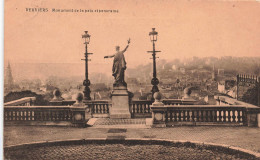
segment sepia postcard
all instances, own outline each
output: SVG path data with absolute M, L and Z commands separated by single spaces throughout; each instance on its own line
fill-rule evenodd
M 6 160 L 21 159 L 139 159 L 205 159 L 209 160 L 228 159 L 260 159 L 260 4 L 258 0 L 247 1 L 157 0 L 140 1 L 136 0 L 76 0 L 22 0 L 4 0 L 4 9 L 3 112 L 3 154 L 1 158 Z

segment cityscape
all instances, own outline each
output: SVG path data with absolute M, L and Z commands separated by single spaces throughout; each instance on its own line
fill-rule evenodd
M 260 63 L 260 57 L 222 57 L 218 58 L 212 57 L 201 58 L 195 57 L 189 59 L 183 60 L 176 59 L 172 61 L 162 60 L 158 60 L 157 65 L 157 74 L 160 81 L 159 86 L 160 91 L 166 99 L 178 99 L 183 97 L 183 90 L 187 87 L 192 87 L 192 91 L 191 96 L 202 103 L 207 104 L 206 97 L 209 95 L 214 95 L 219 94 L 237 98 L 237 74 L 247 74 L 257 76 L 259 77 L 260 73 L 259 67 Z M 43 64 L 33 65 L 27 64 L 27 66 L 19 65 L 19 64 L 12 68 L 12 64 L 8 63 L 7 67 L 5 67 L 5 96 L 12 92 L 18 92 L 29 91 L 41 96 L 49 102 L 53 96 L 52 92 L 55 89 L 60 89 L 62 93 L 62 97 L 66 100 L 75 100 L 76 93 L 83 90 L 83 86 L 82 81 L 85 77 L 80 73 L 76 74 L 67 72 L 67 74 L 62 73 L 62 69 L 72 65 L 70 64 L 50 64 L 50 66 Z M 133 99 L 138 100 L 144 100 L 151 99 L 151 94 L 152 64 L 148 64 L 138 66 L 135 68 L 128 68 L 126 75 L 126 83 L 127 81 L 129 91 L 134 93 Z M 104 73 L 91 73 L 89 78 L 92 83 L 90 86 L 92 99 L 97 100 L 106 99 L 104 100 L 109 100 L 109 95 L 112 89 L 113 79 L 112 75 Z M 34 78 L 25 74 L 31 72 L 32 73 L 43 66 L 47 67 L 40 73 L 46 78 Z M 14 75 L 17 71 L 13 69 L 26 70 L 28 71 L 19 76 Z M 84 70 L 83 64 L 76 64 L 74 70 Z M 54 68 L 58 68 L 55 72 L 49 74 L 49 70 L 53 71 Z M 256 92 L 250 94 L 257 96 Z M 239 67 L 235 66 L 240 63 Z M 7 102 L 11 100 L 5 99 Z M 250 102 L 254 104 L 258 102 Z M 44 106 L 48 104 L 40 104 Z M 74 74 L 74 76 L 69 75 Z

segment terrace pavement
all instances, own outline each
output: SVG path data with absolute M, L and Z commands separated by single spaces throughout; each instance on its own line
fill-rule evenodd
M 94 125 L 93 127 L 81 128 L 70 127 L 54 126 L 4 126 L 4 146 L 16 145 L 20 144 L 37 142 L 42 141 L 57 141 L 73 139 L 101 138 L 121 137 L 130 138 L 147 138 L 166 139 L 173 140 L 196 141 L 210 143 L 222 144 L 231 146 L 238 147 L 260 153 L 260 128 L 240 126 L 183 126 L 167 128 L 151 128 L 144 125 L 144 120 L 138 120 L 138 124 L 130 124 L 125 122 L 120 125 L 110 125 L 106 123 L 98 122 L 98 125 Z

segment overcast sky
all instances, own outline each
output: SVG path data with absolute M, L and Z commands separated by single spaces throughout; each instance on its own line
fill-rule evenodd
M 86 29 L 92 37 L 89 46 L 89 51 L 94 53 L 91 57 L 90 67 L 99 65 L 103 67 L 112 65 L 112 59 L 103 59 L 104 56 L 115 53 L 115 46 L 120 45 L 122 49 L 127 43 L 127 39 L 131 37 L 131 43 L 129 49 L 125 54 L 128 67 L 132 67 L 144 63 L 151 63 L 151 56 L 147 51 L 152 49 L 152 44 L 149 38 L 149 33 L 154 26 L 159 35 L 156 44 L 156 49 L 161 50 L 158 56 L 162 59 L 186 58 L 194 56 L 260 56 L 260 3 L 252 1 L 250 2 L 226 2 L 182 1 L 162 0 L 152 1 L 126 0 L 122 1 L 118 0 L 103 1 L 91 0 L 52 0 L 48 1 L 44 0 L 22 0 L 24 1 L 5 0 L 5 30 L 4 34 L 5 42 L 4 48 L 5 54 L 5 60 L 15 63 L 85 63 L 80 60 L 84 57 L 84 45 L 81 36 Z M 119 13 L 56 13 L 52 12 L 52 8 L 59 9 L 110 9 L 119 10 Z M 48 8 L 48 12 L 26 12 L 26 8 Z

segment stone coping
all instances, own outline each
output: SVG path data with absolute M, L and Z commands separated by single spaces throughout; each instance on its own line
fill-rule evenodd
M 165 145 L 169 144 L 178 146 L 195 147 L 205 147 L 206 149 L 213 150 L 220 150 L 224 152 L 233 153 L 239 153 L 245 155 L 243 156 L 248 156 L 253 157 L 257 159 L 260 158 L 260 153 L 254 152 L 250 150 L 245 149 L 228 145 L 212 143 L 208 143 L 196 141 L 176 140 L 163 139 L 149 138 L 125 138 L 121 139 L 95 138 L 87 138 L 85 139 L 72 139 L 53 141 L 41 141 L 37 142 L 20 144 L 16 145 L 11 145 L 4 147 L 4 150 L 13 149 L 18 149 L 26 147 L 35 147 L 48 146 L 63 145 L 82 144 L 91 143 L 102 144 L 106 143 L 110 144 L 119 143 L 123 143 L 128 142 L 134 144 L 143 144 L 150 145 L 154 144 Z

